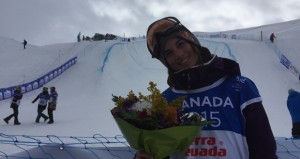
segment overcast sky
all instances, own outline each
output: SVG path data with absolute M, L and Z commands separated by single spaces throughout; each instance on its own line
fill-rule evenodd
M 144 35 L 149 24 L 158 19 L 167 16 L 175 16 L 187 27 L 192 31 L 202 31 L 206 32 L 223 31 L 263 25 L 292 20 L 300 18 L 300 5 L 299 0 L 0 0 L 0 36 L 12 38 L 18 41 L 25 39 L 31 44 L 36 45 L 44 45 L 56 43 L 62 43 L 75 42 L 77 34 L 81 31 L 82 35 L 92 36 L 96 33 L 104 34 L 109 33 L 124 37 L 137 36 Z

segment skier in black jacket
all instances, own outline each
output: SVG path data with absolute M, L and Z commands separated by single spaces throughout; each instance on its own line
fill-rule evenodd
M 39 123 L 40 117 L 43 117 L 44 118 L 44 122 L 46 122 L 47 121 L 49 117 L 42 112 L 46 109 L 48 100 L 49 100 L 49 96 L 48 89 L 47 87 L 43 87 L 43 91 L 31 102 L 33 103 L 37 101 L 39 99 L 38 107 L 37 111 L 38 115 L 37 114 L 36 121 L 34 122 Z
M 20 104 L 20 102 L 23 96 L 21 92 L 21 87 L 19 86 L 17 86 L 14 91 L 13 94 L 11 102 L 11 106 L 10 106 L 13 110 L 13 114 L 10 115 L 3 119 L 5 122 L 6 123 L 8 124 L 10 119 L 13 117 L 14 117 L 14 125 L 19 125 L 21 124 L 18 119 L 18 115 L 19 113 L 18 108 Z
M 24 40 L 22 44 L 24 45 L 24 49 L 26 49 L 27 42 L 24 38 Z

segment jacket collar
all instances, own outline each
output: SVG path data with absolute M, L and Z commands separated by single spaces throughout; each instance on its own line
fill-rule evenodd
M 220 57 L 214 55 L 212 59 L 203 64 L 203 65 L 191 68 L 174 73 L 170 73 L 168 78 L 168 82 L 169 86 L 177 90 L 192 90 L 201 88 L 212 84 L 225 76 L 232 75 L 241 75 L 240 71 L 239 64 L 232 60 Z

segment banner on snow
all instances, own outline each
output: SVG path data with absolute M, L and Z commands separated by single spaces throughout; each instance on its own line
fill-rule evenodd
M 75 57 L 71 59 L 57 68 L 51 71 L 39 78 L 33 81 L 24 84 L 18 85 L 21 86 L 22 93 L 24 93 L 32 91 L 44 86 L 44 85 L 60 75 L 66 70 L 76 63 L 77 63 L 77 57 Z M 16 86 L 10 86 L 12 87 L 4 88 L 0 88 L 0 100 L 4 100 L 12 97 L 13 93 L 14 90 Z

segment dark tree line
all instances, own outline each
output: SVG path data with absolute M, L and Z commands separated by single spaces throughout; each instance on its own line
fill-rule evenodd
M 95 33 L 96 34 L 92 37 L 86 36 L 83 35 L 82 41 L 83 40 L 89 40 L 87 41 L 91 40 L 95 41 L 108 40 L 113 40 L 117 38 L 117 36 L 112 34 L 108 34 L 108 33 L 104 35 L 105 34 Z

